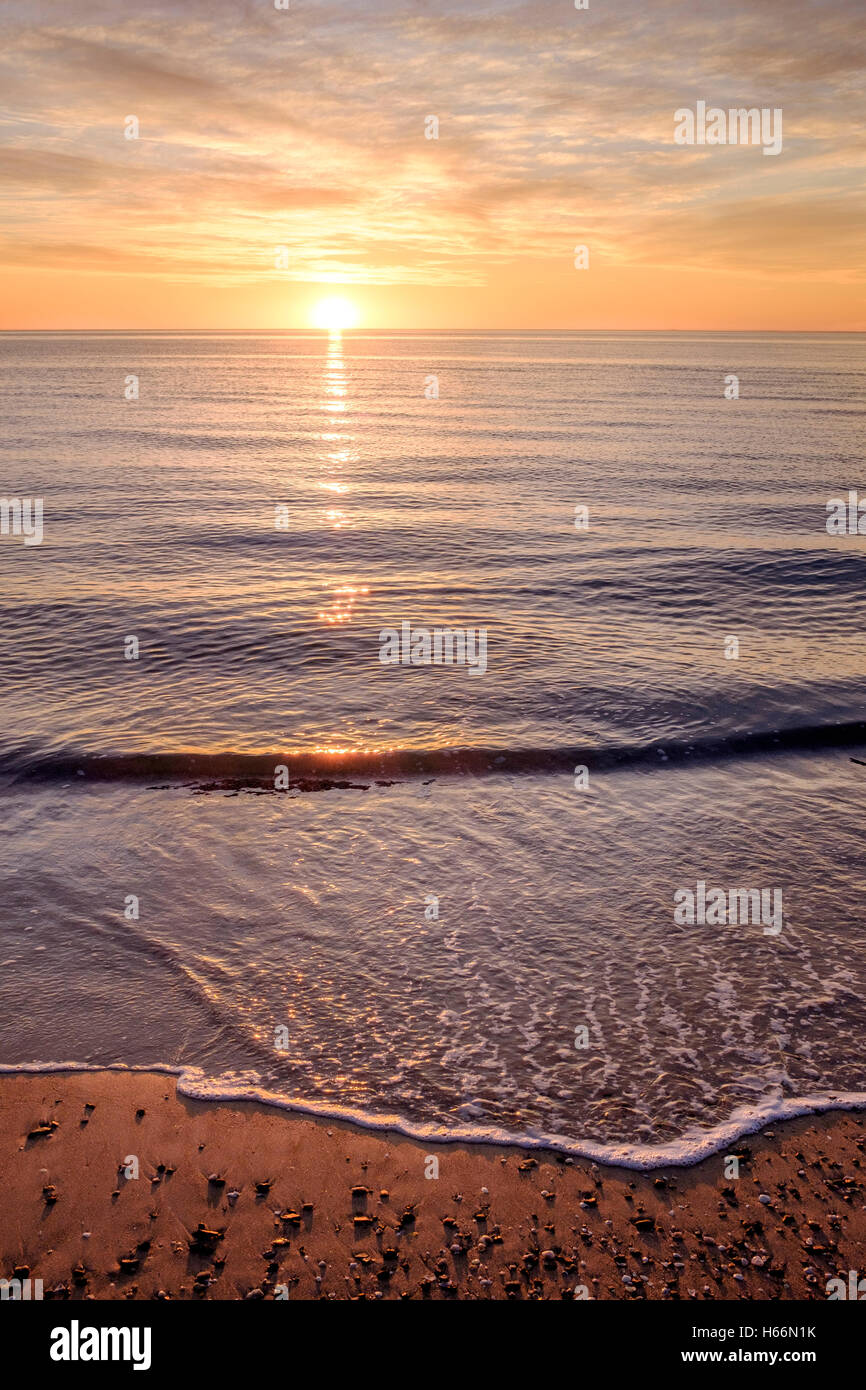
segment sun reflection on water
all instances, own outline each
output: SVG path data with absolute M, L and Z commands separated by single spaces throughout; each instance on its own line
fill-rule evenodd
M 346 623 L 352 620 L 353 610 L 358 598 L 369 594 L 370 590 L 365 586 L 343 585 L 334 588 L 332 592 L 334 596 L 330 610 L 319 611 L 318 618 L 332 625 Z
M 323 491 L 348 500 L 351 492 L 350 481 L 346 481 L 345 472 L 357 463 L 359 457 L 354 435 L 347 429 L 337 432 L 332 429 L 321 434 L 320 438 L 325 448 L 320 455 L 321 475 L 316 484 Z M 350 419 L 349 379 L 344 360 L 342 335 L 338 332 L 330 332 L 328 339 L 323 378 L 323 398 L 320 409 L 327 417 L 337 413 L 345 418 L 339 422 L 348 426 Z M 330 588 L 331 604 L 318 612 L 318 619 L 330 626 L 342 626 L 352 621 L 358 599 L 369 594 L 369 587 L 353 583 L 343 583 Z M 335 533 L 353 527 L 352 513 L 341 506 L 330 505 L 321 509 L 324 523 Z

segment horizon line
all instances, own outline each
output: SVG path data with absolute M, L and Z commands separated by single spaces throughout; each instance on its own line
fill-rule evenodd
M 373 335 L 430 334 L 438 333 L 515 334 L 541 333 L 560 334 L 583 333 L 656 333 L 677 334 L 710 333 L 814 335 L 818 334 L 854 336 L 866 334 L 866 328 L 833 329 L 823 328 L 673 328 L 666 327 L 584 328 L 525 327 L 477 328 L 462 327 L 434 328 L 358 328 L 335 330 L 299 327 L 287 328 L 230 328 L 165 327 L 153 328 L 119 327 L 83 328 L 66 326 L 53 328 L 0 328 L 0 334 L 29 333 L 36 334 L 67 333 L 86 334 L 115 333 L 190 334 L 223 336 L 229 334 L 259 335 L 266 334 L 303 334 L 309 336 L 363 337 Z

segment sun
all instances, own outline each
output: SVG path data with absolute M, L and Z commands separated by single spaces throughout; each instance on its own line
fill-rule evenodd
M 312 310 L 311 319 L 314 327 L 333 333 L 338 333 L 356 326 L 359 317 L 357 307 L 349 300 L 340 296 L 330 296 L 319 301 Z

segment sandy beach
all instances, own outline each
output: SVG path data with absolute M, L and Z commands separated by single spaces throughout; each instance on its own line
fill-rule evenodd
M 1 1267 L 3 1276 L 42 1279 L 45 1297 L 77 1299 L 398 1299 L 793 1299 L 827 1299 L 826 1280 L 866 1266 L 864 1115 L 847 1111 L 777 1124 L 731 1148 L 739 1158 L 739 1179 L 727 1178 L 721 1153 L 693 1167 L 638 1173 L 546 1153 L 485 1146 L 430 1145 L 254 1103 L 202 1103 L 177 1095 L 173 1077 L 152 1072 L 6 1074 L 0 1078 Z

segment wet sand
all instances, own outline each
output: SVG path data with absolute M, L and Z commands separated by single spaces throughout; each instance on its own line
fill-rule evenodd
M 643 1174 L 544 1152 L 489 1146 L 423 1144 L 400 1136 L 297 1115 L 258 1103 L 200 1103 L 177 1095 L 173 1077 L 153 1073 L 56 1073 L 0 1075 L 0 1277 L 42 1279 L 45 1298 L 94 1299 L 390 1298 L 827 1299 L 827 1279 L 866 1273 L 866 1115 L 848 1111 L 774 1124 L 730 1148 L 740 1159 L 738 1179 L 726 1176 L 726 1155 L 718 1154 L 691 1168 L 666 1168 Z

